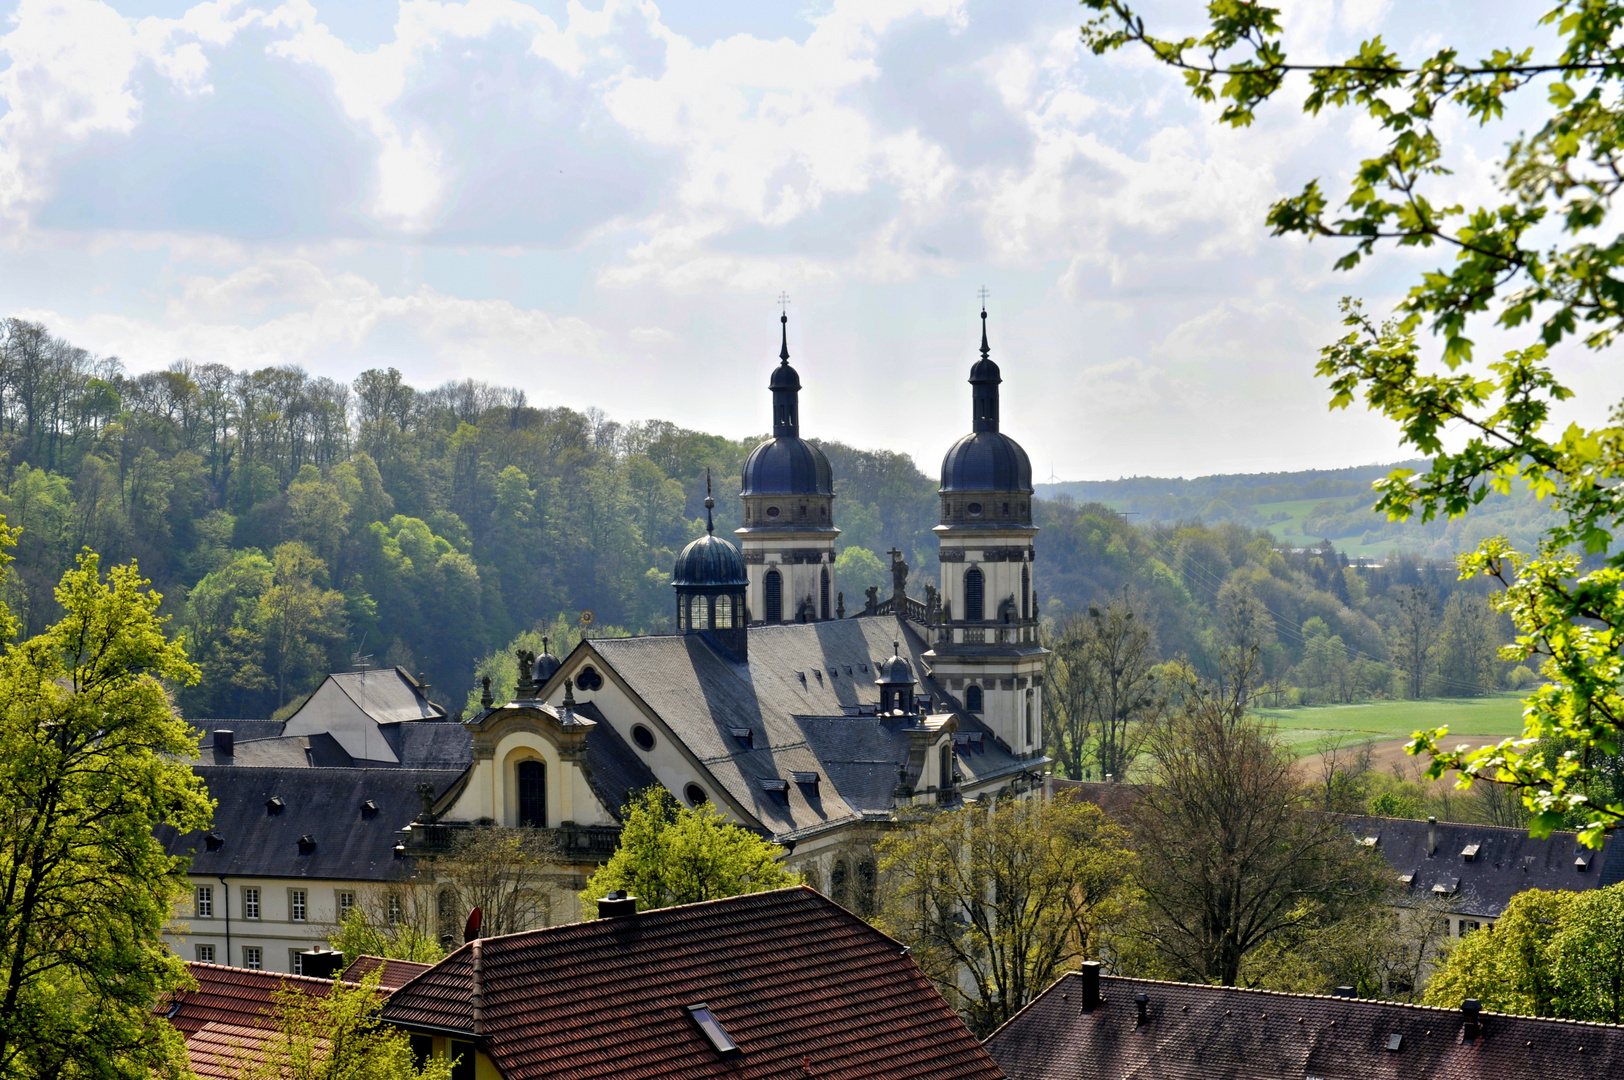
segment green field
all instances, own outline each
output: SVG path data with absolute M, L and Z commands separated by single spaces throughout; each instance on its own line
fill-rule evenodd
M 1346 508 L 1362 502 L 1369 505 L 1371 496 L 1325 500 L 1321 499 L 1304 499 L 1258 504 L 1252 508 L 1264 521 L 1276 514 L 1289 514 L 1289 520 L 1269 522 L 1265 525 L 1282 544 L 1295 547 L 1308 547 L 1317 544 L 1322 537 L 1304 532 L 1304 520 L 1314 508 L 1328 501 Z M 1391 541 L 1366 547 L 1353 537 L 1343 537 L 1335 541 L 1337 549 L 1352 557 L 1381 557 L 1392 547 Z M 1371 528 L 1384 522 L 1381 517 L 1371 514 Z
M 1521 719 L 1522 701 L 1514 693 L 1474 699 L 1439 699 L 1420 701 L 1385 701 L 1354 705 L 1267 709 L 1256 710 L 1259 715 L 1276 724 L 1288 743 L 1300 753 L 1312 753 L 1323 740 L 1336 735 L 1346 736 L 1353 742 L 1367 738 L 1383 740 L 1407 737 L 1416 729 L 1448 725 L 1451 735 L 1474 744 L 1519 733 L 1522 729 Z M 1452 737 L 1445 745 L 1453 745 Z

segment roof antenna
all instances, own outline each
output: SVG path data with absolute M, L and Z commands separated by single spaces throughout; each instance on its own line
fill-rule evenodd
M 987 337 L 986 326 L 987 314 L 986 301 L 991 294 L 983 285 L 978 294 L 981 301 L 982 339 L 980 350 L 983 360 L 987 359 L 990 353 Z
M 707 494 L 704 502 L 707 512 L 707 535 L 714 534 L 714 525 L 712 513 L 715 503 L 711 493 L 711 470 L 707 466 Z
M 787 365 L 790 355 L 787 346 L 787 305 L 791 301 L 787 292 L 781 292 L 778 298 L 781 308 L 781 319 L 782 343 L 780 356 L 782 364 Z

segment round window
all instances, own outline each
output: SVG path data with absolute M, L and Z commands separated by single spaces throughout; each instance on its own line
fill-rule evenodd
M 766 511 L 766 516 L 770 518 L 777 518 L 781 513 L 780 508 L 773 506 L 769 506 Z
M 693 783 L 689 783 L 685 788 L 684 793 L 685 797 L 691 806 L 697 807 L 708 800 L 708 796 L 702 787 Z
M 973 516 L 977 516 L 981 514 L 982 510 L 982 505 L 978 502 L 972 502 L 966 505 L 966 512 Z
M 603 684 L 602 676 L 591 666 L 586 666 L 581 669 L 576 678 L 575 686 L 584 691 L 594 691 L 601 688 Z
M 639 748 L 645 751 L 651 751 L 655 745 L 655 736 L 649 728 L 641 724 L 636 724 L 632 729 L 633 740 Z

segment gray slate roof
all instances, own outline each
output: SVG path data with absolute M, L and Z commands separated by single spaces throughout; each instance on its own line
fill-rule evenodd
M 461 770 L 310 768 L 249 768 L 205 765 L 193 767 L 217 802 L 212 831 L 223 843 L 211 852 L 201 831 L 178 836 L 171 829 L 158 830 L 170 854 L 191 854 L 193 875 L 385 881 L 407 876 L 412 863 L 394 856 L 400 830 L 422 810 L 419 783 L 432 784 L 438 795 L 459 779 Z M 270 814 L 266 803 L 274 797 L 284 801 L 280 813 Z M 309 835 L 316 842 L 308 853 L 301 853 L 300 837 Z M 362 810 L 368 800 L 378 808 L 375 814 Z
M 632 794 L 658 783 L 656 776 L 641 757 L 620 736 L 591 702 L 578 703 L 577 713 L 596 722 L 597 726 L 587 733 L 586 758 L 588 784 L 605 807 L 618 821 L 622 810 Z
M 894 722 L 855 714 L 859 706 L 877 706 L 876 672 L 898 641 L 917 674 L 924 673 L 924 643 L 909 625 L 881 617 L 749 629 L 747 665 L 731 661 L 696 635 L 593 639 L 586 644 L 661 718 L 736 800 L 779 838 L 891 809 L 900 769 L 908 755 L 908 740 Z M 988 733 L 980 750 L 960 753 L 960 768 L 972 779 L 1019 773 L 1023 764 Z M 817 773 L 821 777 L 815 796 L 809 786 L 791 782 L 786 793 L 773 794 L 761 782 L 791 779 L 794 772 Z M 917 692 L 947 698 L 940 687 L 925 676 Z M 753 731 L 753 747 L 731 733 L 734 728 Z M 966 715 L 960 718 L 960 730 L 984 730 Z
M 1435 827 L 1436 850 L 1429 854 L 1429 822 L 1395 818 L 1349 817 L 1346 826 L 1360 839 L 1376 837 L 1375 848 L 1399 875 L 1414 875 L 1407 888 L 1416 897 L 1432 894 L 1435 885 L 1455 890 L 1440 895 L 1457 899 L 1460 912 L 1497 919 L 1515 894 L 1530 889 L 1586 890 L 1624 882 L 1624 855 L 1618 854 L 1618 837 L 1608 835 L 1599 851 L 1580 846 L 1574 833 L 1558 831 L 1545 840 L 1532 839 L 1525 830 L 1473 824 L 1438 822 Z M 1474 844 L 1479 850 L 1469 859 L 1462 852 Z M 1578 864 L 1582 856 L 1589 863 L 1582 871 Z
M 1321 1080 L 1586 1080 L 1624 1076 L 1624 1027 L 1481 1012 L 1482 1034 L 1470 1042 L 1463 1040 L 1465 1016 L 1458 1010 L 1354 999 L 1110 977 L 1100 978 L 1103 1004 L 1087 1014 L 1081 1009 L 1082 977 L 1073 973 L 1060 979 L 983 1043 L 1009 1080 Z M 1135 995 L 1147 995 L 1147 1023 L 1138 1024 Z

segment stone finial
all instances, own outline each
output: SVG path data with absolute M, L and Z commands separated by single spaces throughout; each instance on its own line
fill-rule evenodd
M 843 591 L 837 591 L 836 615 L 837 619 L 845 619 L 845 615 Z
M 877 609 L 879 602 L 878 596 L 879 590 L 878 586 L 870 586 L 865 591 L 866 604 L 864 613 L 873 614 Z
M 533 667 L 535 660 L 535 653 L 522 649 L 515 652 L 518 663 L 519 677 L 515 695 L 520 699 L 526 699 L 534 697 L 536 688 L 533 678 Z
M 421 783 L 417 785 L 416 790 L 421 802 L 421 813 L 418 820 L 431 822 L 434 818 L 433 806 L 434 807 L 436 793 L 434 785 L 430 783 Z
M 486 676 L 481 679 L 482 687 L 481 705 L 486 708 L 490 708 L 494 704 L 494 699 L 491 688 L 491 680 L 489 676 Z
M 573 709 L 576 703 L 573 694 L 574 682 L 572 677 L 566 677 L 565 682 L 565 695 L 561 706 L 566 709 Z

